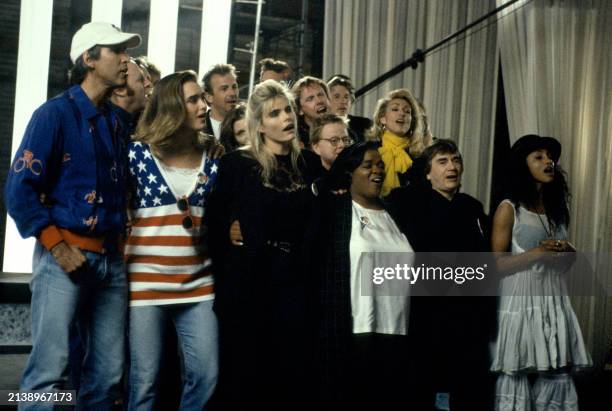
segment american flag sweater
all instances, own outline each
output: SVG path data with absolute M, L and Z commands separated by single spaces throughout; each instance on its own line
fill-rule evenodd
M 198 175 L 194 190 L 188 195 L 189 213 L 180 210 L 177 204 L 178 200 L 156 163 L 148 145 L 140 142 L 132 142 L 129 146 L 129 162 L 131 197 L 130 205 L 132 220 L 131 231 L 126 243 L 125 254 L 129 284 L 129 296 L 130 306 L 161 305 L 198 302 L 214 298 L 213 283 L 210 258 L 204 244 L 205 229 L 202 225 L 206 199 L 214 186 L 217 174 L 218 160 L 211 160 L 205 156 L 202 169 Z M 191 229 L 184 228 L 183 221 L 190 214 L 193 225 Z

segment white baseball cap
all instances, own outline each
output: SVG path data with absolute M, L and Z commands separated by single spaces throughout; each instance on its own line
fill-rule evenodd
M 73 63 L 83 53 L 96 45 L 109 46 L 126 43 L 127 48 L 133 48 L 138 46 L 141 42 L 141 38 L 139 34 L 129 33 L 124 33 L 119 28 L 112 24 L 104 22 L 90 22 L 82 26 L 73 36 L 71 46 L 70 57 Z

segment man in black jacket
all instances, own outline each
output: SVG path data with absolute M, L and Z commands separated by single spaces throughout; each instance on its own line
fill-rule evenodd
M 411 307 L 409 331 L 413 361 L 411 370 L 410 395 L 415 410 L 424 411 L 434 410 L 435 392 L 450 392 L 450 409 L 454 411 L 489 411 L 492 406 L 491 400 L 493 389 L 488 371 L 489 363 L 488 343 L 493 332 L 495 321 L 495 300 L 489 297 L 428 297 L 420 296 L 411 298 Z M 479 201 L 472 197 L 459 191 L 463 169 L 463 161 L 455 143 L 450 140 L 437 140 L 432 146 L 428 147 L 414 166 L 413 173 L 416 177 L 411 185 L 394 190 L 389 196 L 390 210 L 416 252 L 455 253 L 462 257 L 469 252 L 488 252 L 487 218 Z

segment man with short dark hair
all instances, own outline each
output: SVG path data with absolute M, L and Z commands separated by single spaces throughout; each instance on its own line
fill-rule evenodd
M 315 119 L 320 117 L 330 112 L 330 108 L 329 91 L 325 82 L 321 79 L 310 76 L 306 76 L 297 81 L 294 85 L 291 90 L 295 98 L 298 117 L 298 130 L 301 145 L 305 148 L 310 148 L 309 134 Z
M 229 111 L 235 107 L 238 102 L 238 88 L 236 72 L 234 66 L 230 64 L 218 64 L 211 67 L 204 75 L 202 80 L 204 88 L 205 98 L 207 103 L 210 108 L 207 114 L 205 132 L 215 136 L 219 141 L 221 132 L 221 124 Z
M 7 209 L 22 236 L 37 238 L 33 261 L 32 296 L 32 351 L 19 388 L 23 391 L 52 392 L 66 387 L 70 330 L 73 323 L 77 325 L 85 353 L 77 402 L 79 409 L 111 409 L 119 395 L 124 363 L 127 290 L 125 271 L 120 245 L 125 228 L 126 202 L 125 137 L 121 135 L 119 121 L 107 106 L 105 98 L 111 88 L 125 86 L 128 70 L 127 48 L 136 47 L 140 42 L 140 35 L 127 33 L 108 23 L 91 22 L 82 26 L 73 36 L 70 55 L 74 65 L 71 71 L 72 88 L 40 106 L 31 118 L 9 173 L 5 190 Z M 52 409 L 54 405 L 20 402 L 19 409 Z
M 279 60 L 275 60 L 271 58 L 264 58 L 259 62 L 260 68 L 260 82 L 270 79 L 288 84 L 290 83 L 292 74 L 292 70 L 290 66 L 286 62 Z
M 434 410 L 435 392 L 450 392 L 450 409 L 454 411 L 488 411 L 492 409 L 493 384 L 488 371 L 490 362 L 488 345 L 493 333 L 496 317 L 496 305 L 493 297 L 481 297 L 413 296 L 411 300 L 410 324 L 412 361 L 411 372 L 411 406 L 418 410 L 427 411 Z M 489 251 L 488 221 L 481 203 L 476 199 L 459 191 L 463 169 L 463 159 L 454 141 L 440 139 L 425 149 L 422 155 L 414 162 L 412 170 L 417 176 L 413 178 L 410 185 L 394 189 L 387 198 L 391 212 L 417 254 L 415 266 L 419 266 L 420 258 L 419 253 L 451 253 L 460 260 L 468 253 Z M 452 341 L 452 350 L 447 347 Z
M 355 116 L 349 113 L 355 100 L 355 90 L 349 77 L 341 74 L 336 74 L 327 83 L 330 93 L 330 101 L 331 111 L 337 115 L 346 118 L 351 136 L 357 142 L 364 141 L 366 134 L 373 124 L 371 119 L 365 117 Z
M 161 78 L 161 72 L 158 67 L 151 62 L 148 57 L 143 55 L 138 57 L 134 59 L 137 64 L 143 69 L 146 70 L 146 74 L 148 73 L 150 81 L 154 87 Z

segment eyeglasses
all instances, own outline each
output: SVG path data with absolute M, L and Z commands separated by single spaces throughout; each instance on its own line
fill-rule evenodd
M 325 139 L 321 138 L 320 140 L 328 141 L 333 147 L 337 147 L 338 146 L 341 141 L 345 147 L 349 146 L 353 144 L 353 140 L 349 137 L 344 137 L 340 138 L 338 137 L 334 137 L 329 139 Z
M 182 224 L 183 228 L 188 230 L 193 228 L 194 224 L 193 218 L 192 218 L 187 197 L 182 197 L 177 200 L 177 205 L 178 209 L 182 212 L 183 216 Z

